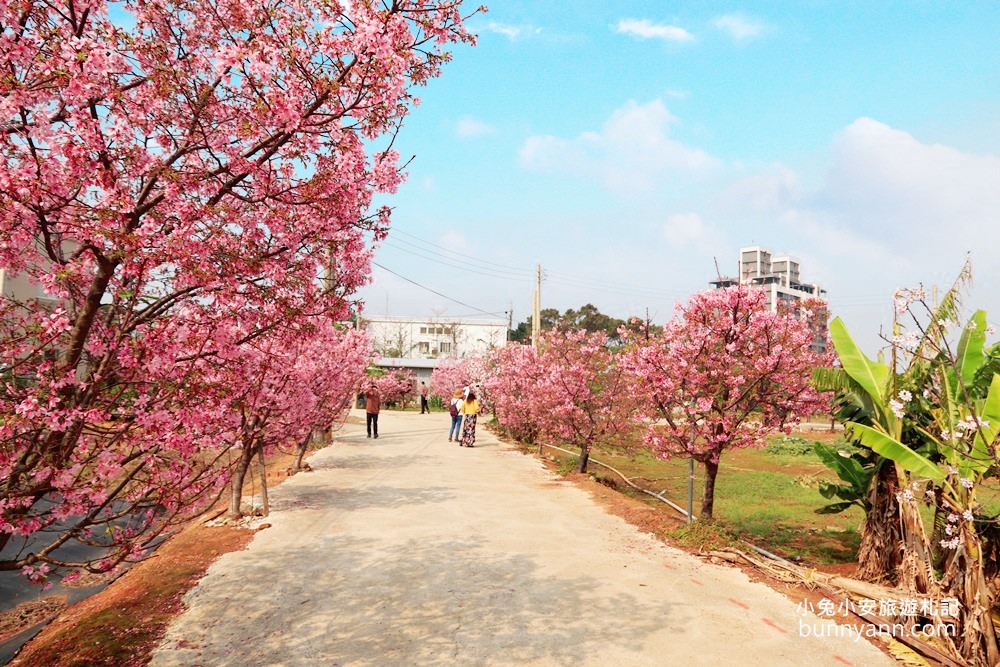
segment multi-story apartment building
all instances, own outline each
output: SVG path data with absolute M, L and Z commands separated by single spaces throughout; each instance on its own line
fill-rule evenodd
M 740 247 L 739 272 L 736 276 L 720 276 L 710 283 L 718 288 L 739 284 L 749 284 L 759 286 L 766 291 L 768 309 L 776 313 L 781 305 L 794 307 L 799 301 L 810 299 L 814 312 L 813 322 L 823 322 L 822 326 L 816 326 L 816 335 L 811 348 L 821 352 L 826 351 L 827 343 L 826 312 L 827 306 L 826 291 L 817 284 L 802 282 L 800 275 L 800 261 L 788 255 L 777 256 L 761 246 Z

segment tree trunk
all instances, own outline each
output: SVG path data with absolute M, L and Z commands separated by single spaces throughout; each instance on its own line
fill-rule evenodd
M 258 449 L 258 468 L 261 484 L 262 506 L 262 515 L 266 517 L 269 513 L 269 504 L 267 482 L 267 474 L 264 456 L 264 450 L 262 442 Z
M 992 620 L 992 611 L 995 599 L 985 578 L 983 563 L 982 541 L 977 532 L 965 524 L 961 531 L 962 545 L 946 563 L 943 578 L 956 584 L 950 591 L 959 601 L 960 613 L 962 617 L 962 632 L 959 638 L 961 655 L 972 664 L 997 665 L 1000 661 L 1000 648 L 998 644 L 996 630 Z
M 884 461 L 872 482 L 868 498 L 868 508 L 861 532 L 861 541 L 857 557 L 858 564 L 857 577 L 862 580 L 877 583 L 895 584 L 898 579 L 898 572 L 902 557 L 902 537 L 900 523 L 900 511 L 896 497 L 898 486 L 894 465 L 888 461 Z
M 231 494 L 229 510 L 229 516 L 234 519 L 242 517 L 241 508 L 242 490 L 248 469 L 254 452 L 252 448 L 245 447 L 240 451 L 240 456 L 233 471 L 231 479 Z
M 707 459 L 704 463 L 706 475 L 705 478 L 700 518 L 705 519 L 711 519 L 713 516 L 715 483 L 719 467 L 719 463 Z
M 305 437 L 299 444 L 297 448 L 298 450 L 295 466 L 295 470 L 299 471 L 303 469 L 303 460 L 308 448 L 309 443 L 313 435 L 311 434 Z
M 581 473 L 586 473 L 589 460 L 589 454 L 590 452 L 589 447 L 581 447 L 581 455 L 580 455 L 578 471 Z

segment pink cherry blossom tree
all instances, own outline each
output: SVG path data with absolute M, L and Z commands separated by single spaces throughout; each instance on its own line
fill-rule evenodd
M 441 397 L 443 401 L 447 404 L 456 389 L 461 389 L 474 383 L 476 379 L 472 375 L 471 369 L 467 359 L 459 359 L 452 358 L 443 360 L 432 371 L 430 383 L 430 390 L 433 394 Z
M 18 296 L 0 299 L 0 570 L 65 565 L 58 547 L 71 540 L 107 547 L 106 556 L 86 566 L 99 571 L 138 557 L 158 531 L 207 505 L 226 484 L 226 436 L 239 426 L 229 408 L 260 365 L 238 366 L 248 345 L 273 336 L 280 340 L 304 318 L 345 318 L 353 292 L 368 279 L 371 247 L 387 233 L 388 210 L 370 211 L 373 195 L 393 192 L 402 180 L 391 141 L 414 100 L 412 90 L 438 74 L 451 42 L 474 41 L 463 27 L 459 1 L 401 0 L 391 3 L 271 0 L 248 4 L 211 0 L 116 3 L 116 20 L 109 18 L 106 0 L 70 0 L 57 4 L 13 0 L 0 4 L 0 264 L 28 287 Z
M 233 517 L 241 516 L 241 493 L 246 475 L 255 456 L 260 462 L 263 474 L 264 456 L 279 448 L 298 447 L 309 440 L 315 430 L 325 430 L 349 410 L 353 393 L 372 358 L 371 344 L 365 333 L 351 329 L 338 329 L 333 322 L 311 322 L 304 330 L 250 344 L 241 349 L 241 375 L 252 373 L 242 392 L 230 397 L 231 411 L 239 417 L 239 423 L 231 435 L 233 450 L 238 454 L 232 469 L 229 515 Z M 266 477 L 261 474 L 261 485 L 266 504 Z
M 487 356 L 484 376 L 481 383 L 485 392 L 490 398 L 495 416 L 500 427 L 517 440 L 533 445 L 538 437 L 541 402 L 535 390 L 542 370 L 536 349 L 532 346 L 513 343 L 492 351 Z
M 637 424 L 638 391 L 633 376 L 625 372 L 609 345 L 608 335 L 602 332 L 571 331 L 567 332 L 552 330 L 540 338 L 535 387 L 520 398 L 530 401 L 539 439 L 555 445 L 565 444 L 580 449 L 579 472 L 586 472 L 590 453 L 594 446 L 628 446 Z
M 726 450 L 744 447 L 763 447 L 765 436 L 792 423 L 825 404 L 810 386 L 811 370 L 824 364 L 822 358 L 809 347 L 814 335 L 809 323 L 791 314 L 770 313 L 763 290 L 745 285 L 695 293 L 687 305 L 678 306 L 675 318 L 666 324 L 661 334 L 631 338 L 624 362 L 644 388 L 648 417 L 656 420 L 647 430 L 645 441 L 659 457 L 690 456 L 704 465 L 706 474 L 700 516 L 712 518 L 715 486 L 721 457 Z
M 417 385 L 416 377 L 413 371 L 404 369 L 388 369 L 381 375 L 373 378 L 372 380 L 383 402 L 405 405 L 415 392 Z

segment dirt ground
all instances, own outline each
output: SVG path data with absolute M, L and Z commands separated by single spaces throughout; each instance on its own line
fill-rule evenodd
M 181 599 L 220 555 L 244 548 L 253 537 L 254 530 L 213 521 L 211 526 L 205 522 L 224 511 L 227 496 L 217 506 L 170 538 L 148 559 L 135 565 L 104 589 L 66 609 L 65 601 L 44 599 L 47 603 L 31 609 L 15 608 L 5 627 L 11 636 L 56 616 L 42 631 L 26 644 L 9 665 L 24 667 L 53 667 L 103 665 L 120 667 L 145 665 L 171 619 L 182 610 Z M 272 488 L 287 479 L 295 458 L 292 454 L 277 453 L 268 460 L 268 485 Z M 248 479 L 244 489 L 245 496 L 259 490 L 259 480 Z M 0 633 L 5 626 L 0 619 Z

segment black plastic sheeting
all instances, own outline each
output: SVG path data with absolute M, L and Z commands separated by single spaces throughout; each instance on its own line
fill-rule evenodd
M 0 571 L 0 612 L 11 610 L 23 603 L 51 596 L 66 596 L 69 606 L 98 592 L 107 586 L 110 581 L 104 581 L 91 587 L 63 586 L 59 574 L 49 575 L 50 588 L 43 590 L 42 585 L 29 582 L 19 570 L 9 571 Z M 28 537 L 12 538 L 0 553 L 0 559 L 5 559 L 28 553 L 34 548 L 41 548 L 51 542 L 38 537 L 52 537 L 59 529 L 58 523 L 55 528 L 50 528 Z M 102 557 L 103 549 L 83 544 L 71 539 L 52 552 L 53 558 L 69 562 L 78 562 Z M 0 644 L 0 665 L 6 665 L 20 650 L 24 644 L 44 628 L 47 623 L 41 623 Z M 154 548 L 166 538 L 162 535 L 155 543 Z M 123 524 L 127 519 L 122 519 L 115 524 Z M 62 525 L 73 523 L 72 519 Z

